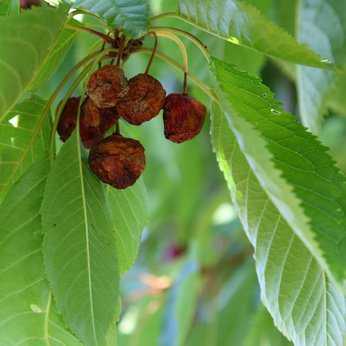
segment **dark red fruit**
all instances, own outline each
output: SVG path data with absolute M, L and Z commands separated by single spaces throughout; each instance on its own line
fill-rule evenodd
M 128 122 L 134 125 L 139 125 L 155 117 L 160 111 L 164 105 L 166 93 L 159 81 L 151 76 L 146 74 L 140 74 L 129 80 L 129 89 L 127 94 L 116 106 L 118 114 Z
M 89 148 L 98 143 L 103 137 L 107 130 L 111 128 L 115 123 L 119 117 L 118 116 L 115 108 L 110 108 L 102 109 L 98 108 L 90 98 L 87 98 L 84 102 L 81 108 L 80 123 L 80 135 L 83 143 L 86 148 Z
M 128 90 L 128 83 L 126 78 L 122 69 L 116 66 L 112 65 L 106 65 L 94 72 L 91 76 L 88 82 L 87 89 L 89 97 L 93 100 L 97 107 L 102 108 L 108 108 L 113 107 L 117 104 L 119 100 L 127 94 Z
M 68 99 L 60 116 L 60 117 L 57 130 L 61 140 L 64 142 L 69 138 L 76 127 L 78 111 L 80 99 L 80 97 L 73 97 L 69 99 Z
M 165 137 L 171 141 L 176 143 L 180 143 L 194 138 L 201 130 L 205 121 L 206 111 L 206 107 L 201 103 L 188 95 L 180 94 L 171 94 L 166 97 L 163 116 L 164 120 L 164 129 Z
M 134 184 L 141 175 L 145 167 L 145 159 L 144 148 L 139 141 L 132 139 L 123 137 L 115 134 L 104 139 L 92 148 L 89 155 L 89 164 L 91 169 L 97 177 L 105 183 L 110 185 L 118 189 L 124 189 Z
M 33 6 L 39 6 L 41 5 L 41 1 L 39 0 L 20 0 L 20 7 L 23 9 L 29 9 Z

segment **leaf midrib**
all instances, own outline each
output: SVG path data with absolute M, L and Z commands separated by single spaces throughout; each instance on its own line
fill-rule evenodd
M 86 247 L 86 258 L 87 264 L 88 282 L 89 300 L 91 319 L 94 340 L 96 345 L 98 345 L 96 329 L 95 322 L 94 310 L 93 293 L 91 271 L 90 255 L 89 232 L 89 227 L 87 211 L 87 205 L 85 193 L 84 178 L 82 163 L 80 142 L 78 139 L 76 140 L 77 146 L 77 154 L 79 170 L 80 175 L 81 191 L 83 210 L 84 224 Z M 79 136 L 79 124 L 77 127 L 77 139 Z M 79 120 L 79 115 L 78 118 Z

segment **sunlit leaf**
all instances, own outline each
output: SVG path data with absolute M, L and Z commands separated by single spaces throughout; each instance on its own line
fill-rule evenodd
M 235 44 L 239 44 L 259 51 L 267 55 L 289 61 L 294 63 L 318 67 L 328 67 L 330 64 L 323 62 L 319 56 L 306 46 L 301 45 L 291 36 L 281 28 L 277 26 L 264 17 L 256 8 L 248 4 L 244 1 L 230 0 L 211 1 L 201 0 L 189 1 L 191 0 L 180 0 L 180 15 L 187 20 L 204 30 L 218 37 Z
M 213 115 L 212 134 L 214 146 L 220 166 L 231 190 L 232 198 L 238 209 L 241 220 L 249 238 L 255 249 L 256 268 L 261 290 L 262 301 L 269 311 L 281 332 L 297 346 L 309 345 L 342 346 L 346 328 L 346 309 L 345 298 L 343 294 L 329 277 L 312 253 L 287 222 L 279 208 L 269 198 L 268 191 L 257 177 L 250 160 L 243 152 L 230 128 L 230 114 L 221 114 L 216 108 Z M 258 136 L 258 133 L 251 132 L 251 136 Z M 257 146 L 256 150 L 264 150 Z

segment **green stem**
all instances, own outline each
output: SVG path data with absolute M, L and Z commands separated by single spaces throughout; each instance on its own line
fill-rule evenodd
M 220 101 L 217 96 L 208 86 L 196 77 L 190 73 L 188 73 L 188 76 L 190 80 L 215 102 L 220 105 L 221 105 Z M 157 51 L 156 55 L 158 58 L 175 68 L 176 70 L 180 71 L 184 71 L 184 67 L 171 58 L 165 54 Z M 151 54 L 151 50 L 147 48 L 140 48 L 137 52 L 133 53 L 142 52 L 147 54 Z
M 158 45 L 158 38 L 155 32 L 151 31 L 147 33 L 149 34 L 147 35 L 151 35 L 153 36 L 155 41 L 154 44 L 153 50 L 146 68 L 145 73 L 145 74 L 149 74 L 148 73 L 152 64 L 154 58 L 157 51 Z
M 157 26 L 149 28 L 153 30 L 158 29 L 160 29 L 176 33 L 184 37 L 192 42 L 202 53 L 208 62 L 209 64 L 210 58 L 210 54 L 208 50 L 208 48 L 199 38 L 192 34 L 181 29 L 177 28 L 160 26 Z

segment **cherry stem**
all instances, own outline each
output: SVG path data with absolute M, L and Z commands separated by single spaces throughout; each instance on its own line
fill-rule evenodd
M 152 27 L 150 28 L 154 30 L 157 29 L 161 29 L 167 31 L 173 32 L 184 37 L 192 42 L 202 53 L 208 62 L 209 64 L 210 58 L 210 52 L 209 54 L 208 48 L 199 38 L 192 34 L 188 32 L 178 28 L 169 27 L 157 26 L 156 27 Z
M 101 52 L 103 52 L 105 48 L 105 43 L 104 41 L 101 48 Z M 101 59 L 100 61 L 99 59 L 98 65 L 99 69 L 102 67 Z
M 120 135 L 120 127 L 119 120 L 117 120 L 115 126 L 115 133 L 116 135 Z
M 186 77 L 189 73 L 189 69 L 188 56 L 186 47 L 180 38 L 173 33 L 169 31 L 162 29 L 154 29 L 156 30 L 152 30 L 156 33 L 157 36 L 161 36 L 169 39 L 175 42 L 178 46 L 182 56 L 184 63 L 184 88 L 183 92 L 185 93 L 187 86 L 185 83 L 187 84 L 187 79 Z
M 117 63 L 116 61 L 116 66 L 120 66 L 120 64 L 123 54 L 125 47 L 125 41 L 123 40 L 122 39 L 121 44 L 118 52 Z
M 148 35 L 152 35 L 154 37 L 155 43 L 154 41 L 154 46 L 152 50 L 152 54 L 151 55 L 145 71 L 145 74 L 148 74 L 149 71 L 154 59 L 155 55 L 157 51 L 158 45 L 158 38 L 155 32 L 153 31 L 151 31 L 146 34 Z
M 187 73 L 189 79 L 217 104 L 221 105 L 220 101 L 217 95 L 204 83 L 196 77 L 193 75 L 189 73 Z M 176 61 L 165 54 L 160 52 L 157 52 L 155 56 L 175 68 L 176 70 L 180 71 L 184 71 L 184 66 L 176 62 Z M 147 48 L 141 48 L 136 52 L 133 54 L 141 52 L 148 54 L 151 54 L 151 50 Z
M 70 24 L 65 24 L 65 27 L 69 29 L 77 31 L 86 32 L 94 35 L 100 38 L 105 42 L 109 44 L 111 44 L 113 43 L 113 39 L 109 36 L 105 34 L 98 31 L 94 30 L 90 28 L 84 27 L 78 25 Z
M 186 95 L 188 94 L 188 75 L 185 71 L 184 74 L 183 89 L 183 94 Z

